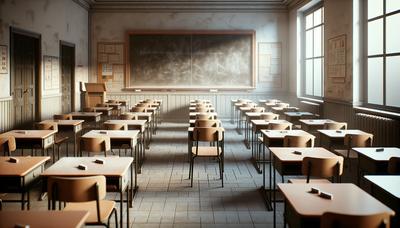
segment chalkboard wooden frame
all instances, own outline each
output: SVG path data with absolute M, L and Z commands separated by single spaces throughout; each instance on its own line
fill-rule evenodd
M 201 91 L 213 89 L 221 90 L 226 91 L 232 91 L 255 89 L 255 64 L 256 44 L 256 40 L 255 36 L 256 34 L 254 30 L 136 30 L 132 31 L 126 31 L 126 49 L 125 53 L 126 55 L 125 86 L 124 90 L 148 90 L 157 91 L 161 90 L 194 91 Z M 250 54 L 250 76 L 249 74 L 250 85 L 240 86 L 208 86 L 204 87 L 188 86 L 142 86 L 138 85 L 136 86 L 131 84 L 131 79 L 130 42 L 130 37 L 137 35 L 246 35 L 250 36 L 251 43 Z

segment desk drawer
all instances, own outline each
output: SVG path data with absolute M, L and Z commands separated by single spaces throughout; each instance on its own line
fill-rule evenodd
M 74 126 L 74 133 L 80 132 L 82 129 L 82 124 L 77 124 L 79 125 Z
M 27 174 L 24 179 L 25 181 L 25 186 L 29 186 L 31 184 L 40 177 L 40 175 L 43 171 L 43 166 L 40 166 L 38 167 L 30 172 L 30 173 Z M 22 182 L 21 183 L 22 186 L 24 183 Z
M 52 144 L 53 146 L 54 140 L 54 135 L 52 135 L 48 137 L 43 140 L 43 148 L 45 149 L 51 146 Z

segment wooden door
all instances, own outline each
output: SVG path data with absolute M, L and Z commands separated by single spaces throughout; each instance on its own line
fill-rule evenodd
M 12 33 L 12 76 L 14 108 L 15 127 L 28 127 L 36 120 L 38 111 L 37 97 L 38 89 L 37 82 L 39 66 L 38 60 L 39 44 L 39 39 L 18 33 Z
M 74 110 L 74 81 L 75 59 L 75 48 L 73 45 L 65 43 L 66 42 L 61 42 L 60 46 L 61 58 L 61 90 L 62 96 L 61 100 L 62 106 L 62 113 L 68 113 Z

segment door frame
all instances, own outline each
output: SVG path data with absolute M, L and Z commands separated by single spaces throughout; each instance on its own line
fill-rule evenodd
M 62 77 L 62 56 L 63 58 L 62 51 L 62 46 L 66 46 L 72 48 L 73 48 L 73 68 L 71 72 L 72 73 L 71 78 L 71 110 L 72 112 L 75 111 L 75 75 L 76 59 L 75 54 L 76 56 L 76 50 L 75 45 L 76 44 L 61 40 L 60 41 L 59 46 L 60 64 L 60 71 L 61 75 L 60 76 Z M 62 105 L 62 78 L 61 80 L 61 85 L 60 89 L 61 95 L 61 107 Z
M 42 79 L 41 74 L 42 70 L 41 57 L 42 53 L 41 46 L 41 34 L 18 28 L 10 26 L 10 80 L 11 96 L 14 97 L 14 40 L 14 35 L 18 34 L 32 38 L 35 40 L 35 49 L 36 54 L 35 59 L 36 64 L 35 81 L 35 118 L 34 116 L 35 121 L 40 121 L 41 119 L 42 107 L 41 103 L 42 89 Z

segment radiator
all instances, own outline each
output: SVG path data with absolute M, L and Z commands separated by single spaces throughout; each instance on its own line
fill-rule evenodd
M 400 146 L 400 126 L 399 121 L 390 118 L 374 115 L 363 113 L 356 113 L 355 118 L 356 129 L 362 130 L 369 133 L 372 133 L 374 136 L 373 142 L 374 146 Z

